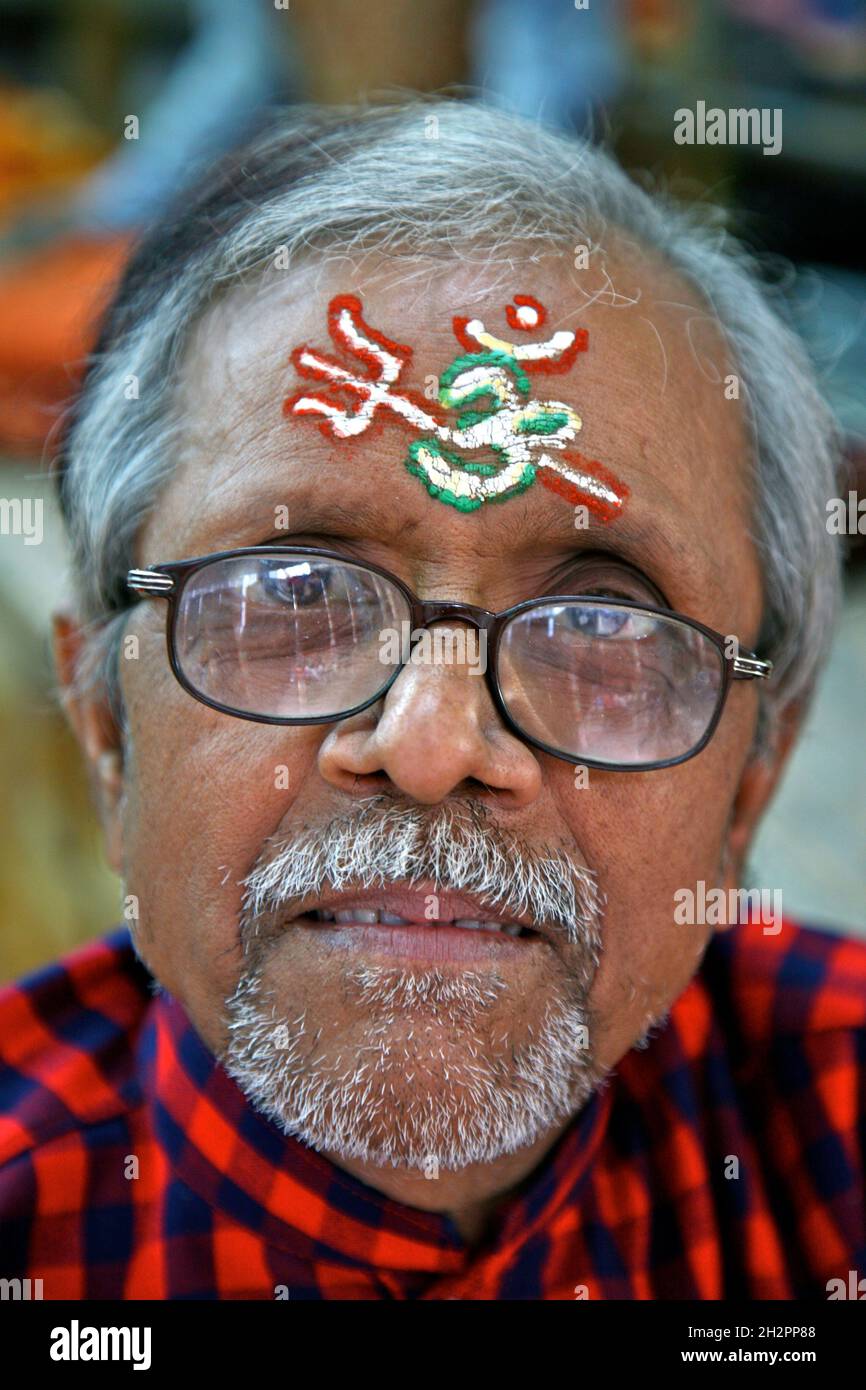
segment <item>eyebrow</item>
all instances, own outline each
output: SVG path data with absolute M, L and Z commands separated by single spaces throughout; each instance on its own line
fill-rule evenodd
M 278 497 L 275 489 L 263 489 L 244 498 L 242 514 L 236 509 L 230 513 L 202 516 L 207 536 L 218 536 L 223 547 L 260 544 L 263 533 L 291 536 L 299 532 L 314 531 L 350 538 L 374 537 L 387 543 L 402 537 L 426 523 L 423 518 L 396 518 L 373 499 L 360 497 L 347 504 L 335 495 L 324 497 L 319 494 L 298 494 L 287 489 L 282 497 Z M 277 529 L 275 514 L 280 505 L 289 508 L 289 525 Z M 274 518 L 270 526 L 266 518 Z

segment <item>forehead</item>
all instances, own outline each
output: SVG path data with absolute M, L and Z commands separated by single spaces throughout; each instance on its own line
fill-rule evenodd
M 178 385 L 181 429 L 177 469 L 141 539 L 143 563 L 267 540 L 277 507 L 287 508 L 288 530 L 340 536 L 354 529 L 388 546 L 401 545 L 440 564 L 476 553 L 504 558 L 587 547 L 664 550 L 696 584 L 730 585 L 732 555 L 746 579 L 757 572 L 748 526 L 747 443 L 741 404 L 724 384 L 734 370 L 721 336 L 698 293 L 648 256 L 622 253 L 608 256 L 604 268 L 576 269 L 570 254 L 526 264 L 417 263 L 371 258 L 361 264 L 335 259 L 271 277 L 256 289 L 235 290 L 208 310 L 191 337 Z M 328 304 L 349 294 L 361 301 L 364 322 L 383 338 L 412 350 L 395 387 L 429 408 L 442 378 L 468 348 L 455 334 L 454 318 L 478 321 L 496 338 L 523 343 L 586 330 L 589 344 L 563 372 L 531 374 L 530 397 L 559 403 L 580 417 L 575 446 L 625 486 L 626 498 L 615 520 L 576 514 L 574 501 L 540 486 L 464 513 L 436 498 L 406 466 L 415 430 L 391 410 L 378 408 L 368 428 L 348 439 L 338 437 L 322 416 L 284 412 L 284 402 L 304 390 L 338 400 L 325 384 L 300 377 L 291 353 L 303 345 L 338 361 L 348 370 L 375 376 L 374 368 L 335 348 L 328 326 Z M 547 310 L 540 328 L 510 327 L 506 313 L 516 296 L 529 295 Z

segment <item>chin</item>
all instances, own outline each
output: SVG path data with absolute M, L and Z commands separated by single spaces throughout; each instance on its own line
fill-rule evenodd
M 252 1105 L 285 1133 L 334 1158 L 422 1170 L 427 1176 L 491 1161 L 529 1146 L 581 1109 L 601 1078 L 588 1042 L 587 1012 L 581 1001 L 568 1000 L 559 993 L 514 999 L 508 981 L 488 972 L 361 968 L 347 974 L 327 992 L 307 991 L 308 1003 L 259 971 L 246 975 L 226 1003 L 227 1046 L 221 1061 Z M 323 999 L 333 1004 L 329 1016 L 322 1013 Z

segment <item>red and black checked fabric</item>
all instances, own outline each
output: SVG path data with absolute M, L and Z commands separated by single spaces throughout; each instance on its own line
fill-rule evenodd
M 543 1163 L 502 1209 L 495 1231 L 481 1248 L 467 1249 L 449 1219 L 393 1203 L 279 1131 L 253 1111 L 192 1029 L 179 1003 L 154 989 L 123 928 L 0 993 L 0 1278 L 42 1279 L 44 1299 L 542 1299 L 827 1298 L 827 1280 L 866 1274 L 864 1079 L 866 1072 L 866 945 L 785 923 L 779 935 L 764 935 L 759 924 L 738 927 L 712 941 L 700 970 L 644 1050 L 632 1050 Z

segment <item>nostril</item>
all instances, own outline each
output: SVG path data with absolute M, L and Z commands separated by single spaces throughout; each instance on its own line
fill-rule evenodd
M 368 795 L 379 793 L 391 783 L 386 773 L 380 771 L 368 773 L 347 773 L 345 777 L 346 788 L 353 793 Z
M 481 793 L 485 793 L 489 794 L 498 790 L 487 782 L 473 776 L 465 778 L 460 790 L 467 794 L 476 796 Z

